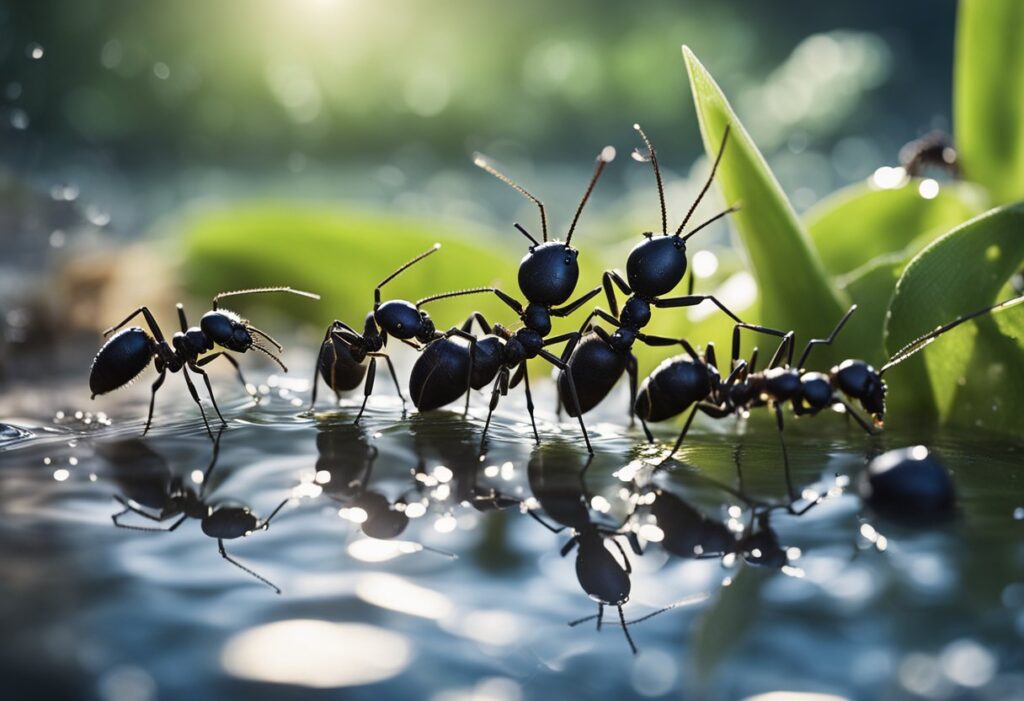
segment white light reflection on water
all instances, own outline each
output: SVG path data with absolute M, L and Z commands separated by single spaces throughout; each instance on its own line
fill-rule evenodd
M 334 688 L 369 684 L 382 681 L 398 675 L 407 667 L 412 655 L 411 645 L 404 636 L 365 624 L 337 623 L 304 619 L 293 619 L 257 626 L 243 631 L 228 640 L 221 652 L 221 664 L 227 673 L 239 678 L 255 681 L 319 688 Z
M 355 586 L 355 595 L 366 602 L 379 607 L 407 614 L 435 620 L 446 618 L 453 613 L 454 607 L 450 599 L 440 592 L 417 585 L 399 576 L 383 573 L 372 573 L 359 578 Z
M 788 691 L 774 691 L 758 695 L 747 697 L 742 701 L 849 701 L 846 697 L 823 693 Z
M 351 542 L 347 549 L 348 554 L 352 557 L 363 562 L 375 563 L 387 561 L 403 555 L 423 551 L 423 545 L 407 541 L 387 540 L 382 540 L 370 538 L 363 538 Z

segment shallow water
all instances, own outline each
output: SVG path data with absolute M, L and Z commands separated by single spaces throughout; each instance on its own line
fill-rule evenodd
M 78 698 L 123 701 L 162 698 L 320 698 L 323 688 L 343 688 L 345 698 L 505 699 L 536 698 L 744 698 L 779 690 L 815 692 L 845 699 L 1020 698 L 1024 687 L 1024 445 L 1006 437 L 948 431 L 936 434 L 893 430 L 870 439 L 835 415 L 816 417 L 787 427 L 790 479 L 799 507 L 825 496 L 802 516 L 775 510 L 767 523 L 750 525 L 756 502 L 788 504 L 784 465 L 774 426 L 764 419 L 697 424 L 678 460 L 654 472 L 660 454 L 623 427 L 615 398 L 588 421 L 597 454 L 588 466 L 576 424 L 555 422 L 550 384 L 539 383 L 542 446 L 534 446 L 517 391 L 502 405 L 481 459 L 479 442 L 486 405 L 477 397 L 469 419 L 454 411 L 404 418 L 394 398 L 375 399 L 360 428 L 352 425 L 353 405 L 305 417 L 287 389 L 254 404 L 221 399 L 230 424 L 220 437 L 218 458 L 201 488 L 214 448 L 191 405 L 160 405 L 151 435 L 140 440 L 141 421 L 73 413 L 0 431 L 0 554 L 6 570 L 1 580 L 3 698 Z M 575 553 L 559 556 L 572 531 L 551 533 L 525 511 L 556 520 L 549 511 L 586 495 L 592 520 L 613 529 L 626 521 L 656 541 L 648 516 L 653 490 L 666 490 L 740 534 L 769 529 L 788 559 L 784 568 L 757 565 L 761 552 L 697 559 L 669 556 L 659 542 L 644 542 L 640 557 L 620 538 L 634 570 L 624 618 L 632 620 L 674 603 L 675 608 L 629 628 L 641 653 L 632 656 L 613 607 L 599 633 L 592 622 L 570 628 L 566 622 L 597 612 L 575 577 Z M 961 516 L 946 526 L 912 529 L 877 520 L 856 497 L 857 477 L 870 455 L 918 442 L 936 449 L 957 479 Z M 196 518 L 187 518 L 172 533 L 143 532 L 113 527 L 119 496 L 154 514 L 176 479 L 212 506 L 243 503 L 263 518 L 286 500 L 268 528 L 225 543 L 228 554 L 281 589 L 282 595 L 222 558 Z M 395 540 L 367 540 L 358 523 L 361 478 L 368 489 L 405 504 L 410 523 Z M 132 526 L 170 527 L 129 512 L 119 522 Z M 670 443 L 676 430 L 668 424 L 658 437 Z

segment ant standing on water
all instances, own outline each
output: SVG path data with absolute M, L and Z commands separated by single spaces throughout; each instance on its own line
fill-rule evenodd
M 194 402 L 199 406 L 206 429 L 212 439 L 212 433 L 196 389 L 187 370 L 202 376 L 214 408 L 222 423 L 226 423 L 217 405 L 209 378 L 202 367 L 222 356 L 234 366 L 244 387 L 249 391 L 236 359 L 226 351 L 243 353 L 252 349 L 267 355 L 285 371 L 286 367 L 276 355 L 258 341 L 256 336 L 264 339 L 281 352 L 282 346 L 270 336 L 233 312 L 219 307 L 219 300 L 226 297 L 257 293 L 284 292 L 319 300 L 319 295 L 286 287 L 266 287 L 219 293 L 212 300 L 212 310 L 202 316 L 199 327 L 189 327 L 183 306 L 178 303 L 177 308 L 181 331 L 175 333 L 169 345 L 152 314 L 146 306 L 139 307 L 121 322 L 103 332 L 105 337 L 124 326 L 141 313 L 151 333 L 137 326 L 129 327 L 110 337 L 98 352 L 92 364 L 89 381 L 93 397 L 110 392 L 131 382 L 154 360 L 158 376 L 152 387 L 149 410 L 143 434 L 147 433 L 151 424 L 157 392 L 163 384 L 167 373 L 181 372 Z M 214 349 L 217 344 L 225 349 L 200 358 L 202 354 Z

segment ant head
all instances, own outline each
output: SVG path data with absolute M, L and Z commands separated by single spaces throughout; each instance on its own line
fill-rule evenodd
M 863 408 L 871 415 L 876 424 L 881 424 L 884 418 L 886 386 L 879 373 L 870 365 L 862 360 L 848 359 L 832 369 L 830 373 L 841 390 L 849 396 L 858 400 Z
M 627 261 L 627 277 L 630 286 L 637 295 L 647 298 L 654 298 L 668 293 L 681 281 L 687 269 L 687 262 L 685 242 L 680 236 L 653 236 L 640 242 L 630 251 Z
M 215 343 L 231 351 L 244 352 L 253 346 L 253 339 L 246 322 L 233 312 L 223 309 L 215 311 L 209 311 L 201 318 L 200 325 L 201 330 Z
M 393 300 L 381 304 L 374 312 L 374 317 L 377 323 L 390 335 L 401 340 L 407 340 L 419 336 L 422 332 L 425 313 L 418 310 L 414 304 L 403 300 Z
M 520 263 L 518 275 L 518 282 L 523 295 L 531 302 L 551 306 L 562 304 L 574 293 L 579 277 L 578 251 L 565 243 L 551 241 L 532 247 Z
M 237 506 L 223 506 L 217 508 L 203 517 L 201 523 L 202 530 L 208 536 L 223 539 L 232 539 L 246 536 L 257 528 L 257 519 L 247 507 Z
M 362 532 L 370 538 L 383 539 L 395 538 L 405 531 L 410 519 L 404 512 L 393 509 L 391 504 L 385 496 L 377 492 L 368 491 L 363 493 L 354 505 L 364 510 L 367 516 L 361 525 Z

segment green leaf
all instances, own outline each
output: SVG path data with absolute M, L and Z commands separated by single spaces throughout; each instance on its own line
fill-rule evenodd
M 962 169 L 967 178 L 985 185 L 992 193 L 997 204 L 1024 199 L 1024 42 L 1020 33 L 1024 25 L 1024 3 L 1019 0 L 961 0 L 959 11 L 955 57 L 954 86 L 955 135 Z
M 955 318 L 1012 295 L 1007 288 L 1007 280 L 1024 265 L 1024 203 L 987 212 L 952 231 L 927 247 L 908 264 L 896 286 L 885 330 L 885 343 L 889 352 Z M 1024 336 L 1020 335 L 1024 308 L 1018 306 L 998 316 L 986 316 L 950 331 L 916 356 L 886 374 L 890 395 L 931 390 L 941 420 L 968 426 L 1020 431 L 1024 409 Z
M 856 355 L 878 367 L 887 358 L 884 352 L 883 333 L 886 316 L 894 289 L 907 260 L 901 253 L 881 256 L 849 275 L 839 279 L 839 285 L 859 307 L 844 329 L 841 337 L 846 356 L 855 354 L 848 351 L 855 339 L 858 348 L 863 350 Z
M 762 588 L 774 573 L 770 570 L 741 563 L 729 586 L 722 586 L 714 603 L 707 610 L 699 622 L 694 642 L 695 651 L 693 660 L 694 672 L 701 685 L 705 686 L 710 682 L 719 666 L 741 642 L 746 633 L 756 619 L 755 612 L 760 609 L 758 603 Z
M 683 51 L 705 148 L 710 158 L 714 158 L 721 142 L 726 125 L 732 125 L 731 137 L 719 169 L 718 181 L 727 201 L 742 203 L 742 209 L 732 216 L 748 254 L 759 286 L 763 323 L 782 329 L 796 329 L 804 338 L 826 334 L 846 309 L 846 302 L 831 282 L 795 212 L 761 154 L 733 111 L 718 85 L 689 48 L 684 46 Z M 819 360 L 830 354 L 824 351 Z
M 320 293 L 323 301 L 317 303 L 284 295 L 253 298 L 251 303 L 272 304 L 297 318 L 323 325 L 340 318 L 361 331 L 363 318 L 373 305 L 373 287 L 398 266 L 440 241 L 443 249 L 389 283 L 385 291 L 389 297 L 413 300 L 435 293 L 496 283 L 516 295 L 516 268 L 520 255 L 510 246 L 495 245 L 493 236 L 425 225 L 419 220 L 304 204 L 252 204 L 200 214 L 184 222 L 186 249 L 185 281 L 189 292 L 208 297 L 221 290 L 271 285 L 288 285 Z M 483 294 L 437 302 L 429 309 L 441 329 L 461 322 L 471 310 L 479 309 L 501 321 L 510 320 L 510 311 L 491 296 Z M 249 301 L 239 297 L 239 307 Z
M 920 180 L 910 180 L 904 186 L 892 189 L 879 189 L 867 183 L 852 185 L 824 199 L 805 214 L 804 221 L 827 270 L 834 275 L 846 274 L 865 265 L 879 256 L 904 251 L 914 242 L 927 242 L 981 212 L 980 196 L 976 189 L 962 183 L 942 186 L 935 198 L 927 199 L 919 193 Z

